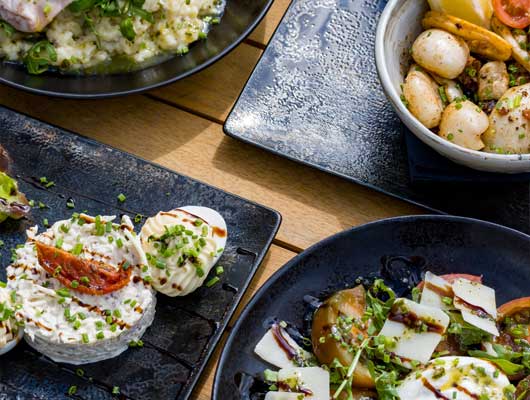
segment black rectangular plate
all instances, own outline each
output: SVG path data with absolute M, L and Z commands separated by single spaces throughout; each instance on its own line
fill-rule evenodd
M 9 264 L 12 248 L 25 241 L 25 230 L 34 225 L 69 218 L 73 211 L 85 211 L 93 215 L 153 215 L 159 211 L 187 205 L 207 206 L 220 212 L 226 220 L 229 234 L 226 249 L 219 263 L 225 270 L 220 283 L 210 288 L 202 287 L 190 295 L 180 298 L 170 298 L 159 294 L 155 320 L 144 336 L 145 347 L 131 349 L 114 359 L 81 367 L 85 374 L 79 377 L 74 366 L 56 364 L 23 344 L 0 358 L 0 393 L 12 398 L 64 399 L 73 397 L 67 395 L 68 388 L 74 384 L 78 389 L 75 398 L 88 399 L 111 399 L 113 387 L 119 386 L 122 399 L 185 399 L 189 397 L 199 377 L 278 230 L 281 218 L 277 212 L 168 170 L 126 153 L 0 107 L 0 142 L 8 151 L 14 161 L 11 174 L 17 178 L 22 191 L 37 203 L 28 219 L 17 221 L 8 220 L 0 225 L 0 238 L 4 242 L 0 259 L 4 267 Z M 38 182 L 44 176 L 56 183 L 47 189 Z M 127 194 L 126 202 L 120 203 L 117 199 L 119 193 Z M 67 199 L 74 199 L 75 210 L 66 207 Z M 5 267 L 0 272 L 0 279 L 5 281 Z M 47 206 L 39 209 L 39 202 Z
M 402 125 L 383 92 L 377 76 L 374 51 L 376 26 L 380 15 L 386 4 L 386 0 L 294 0 L 283 19 L 225 124 L 225 132 L 230 136 L 288 158 L 339 176 L 435 211 L 478 218 L 499 223 L 530 233 L 530 184 L 526 182 L 457 182 L 411 182 Z

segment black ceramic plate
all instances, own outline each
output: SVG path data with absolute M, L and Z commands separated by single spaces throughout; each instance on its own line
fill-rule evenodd
M 355 286 L 354 282 L 358 277 L 381 276 L 399 281 L 398 276 L 414 277 L 409 271 L 429 270 L 439 274 L 457 272 L 484 275 L 485 284 L 495 287 L 499 304 L 514 298 L 529 295 L 528 283 L 530 279 L 530 236 L 493 224 L 465 218 L 440 216 L 415 216 L 383 220 L 342 232 L 315 245 L 292 260 L 271 277 L 248 304 L 231 333 L 223 351 L 215 379 L 213 393 L 213 400 L 239 399 L 250 399 L 238 395 L 241 391 L 236 382 L 240 381 L 241 373 L 251 376 L 261 373 L 268 366 L 253 353 L 254 347 L 266 331 L 268 322 L 273 318 L 278 318 L 301 328 L 307 307 L 303 296 L 322 297 L 340 289 Z
M 225 124 L 225 131 L 228 135 L 293 160 L 300 162 L 436 211 L 488 220 L 530 233 L 530 183 L 523 182 L 484 180 L 475 179 L 415 184 L 410 179 L 406 148 L 402 133 L 404 128 L 384 94 L 377 76 L 374 53 L 376 24 L 387 0 L 294 0 L 283 19 Z
M 276 212 L 175 173 L 117 150 L 26 117 L 0 107 L 0 142 L 9 152 L 14 160 L 12 174 L 17 177 L 21 190 L 37 204 L 28 219 L 0 224 L 0 238 L 4 243 L 0 251 L 2 267 L 8 266 L 11 255 L 9 250 L 25 240 L 25 229 L 36 224 L 42 225 L 45 218 L 51 222 L 70 217 L 72 212 L 85 210 L 92 215 L 150 215 L 182 205 L 198 205 L 210 207 L 220 212 L 227 222 L 229 237 L 225 252 L 219 263 L 225 267 L 221 282 L 210 288 L 203 287 L 183 298 L 170 298 L 159 294 L 155 320 L 144 336 L 145 348 L 130 349 L 115 359 L 84 366 L 84 376 L 78 376 L 74 366 L 56 364 L 35 352 L 25 344 L 20 344 L 15 350 L 0 358 L 0 398 L 64 399 L 71 384 L 78 388 L 75 398 L 88 399 L 110 399 L 112 388 L 118 385 L 123 399 L 184 399 L 188 398 L 222 333 L 270 245 L 280 223 L 280 215 Z M 38 181 L 44 175 L 56 185 L 46 189 Z M 66 207 L 68 198 L 75 202 L 75 211 Z M 116 199 L 119 192 L 127 195 L 123 204 Z M 0 280 L 5 281 L 5 268 L 0 268 Z
M 71 98 L 103 98 L 135 93 L 155 88 L 178 80 L 197 72 L 220 59 L 240 43 L 252 31 L 265 15 L 273 0 L 227 0 L 225 13 L 219 25 L 215 25 L 209 34 L 207 40 L 196 42 L 190 48 L 190 52 L 183 56 L 176 56 L 165 62 L 139 71 L 124 74 L 80 77 L 63 75 L 55 73 L 47 73 L 37 76 L 28 74 L 24 67 L 10 64 L 0 64 L 0 82 L 38 94 Z

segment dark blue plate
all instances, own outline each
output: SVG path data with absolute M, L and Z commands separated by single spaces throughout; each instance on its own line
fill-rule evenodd
M 281 216 L 275 211 L 245 200 L 120 151 L 0 107 L 0 144 L 7 149 L 13 160 L 11 172 L 18 180 L 20 188 L 36 204 L 28 218 L 17 221 L 8 220 L 0 225 L 0 262 L 4 268 L 10 263 L 11 249 L 26 240 L 25 230 L 37 224 L 42 227 L 45 218 L 51 223 L 85 210 L 91 215 L 153 215 L 157 212 L 185 205 L 199 205 L 213 208 L 223 215 L 227 223 L 229 235 L 225 251 L 219 263 L 225 270 L 219 283 L 210 288 L 204 286 L 188 296 L 172 298 L 159 294 L 155 320 L 144 336 L 145 347 L 130 349 L 114 359 L 83 366 L 84 375 L 76 374 L 76 367 L 54 363 L 22 343 L 9 353 L 0 357 L 0 399 L 111 399 L 114 385 L 120 388 L 120 399 L 187 399 L 192 391 L 231 317 L 267 251 L 279 226 Z M 40 184 L 39 177 L 45 177 L 56 184 L 48 188 Z M 78 386 L 75 397 L 67 394 L 69 386 Z M 117 200 L 118 193 L 126 194 L 126 201 L 122 203 Z M 5 269 L 0 267 L 0 281 L 6 281 Z M 66 207 L 69 200 L 75 202 L 75 210 Z
M 250 382 L 240 377 L 260 374 L 268 366 L 252 352 L 254 347 L 266 331 L 267 323 L 273 318 L 278 318 L 301 328 L 307 307 L 303 296 L 321 297 L 335 291 L 354 286 L 357 277 L 382 276 L 400 283 L 397 278 L 411 271 L 430 270 L 437 274 L 452 273 L 466 273 L 483 275 L 485 284 L 496 288 L 498 304 L 514 298 L 530 295 L 528 283 L 530 279 L 530 236 L 502 226 L 466 218 L 442 216 L 411 216 L 384 220 L 348 230 L 326 239 L 303 252 L 275 273 L 256 294 L 244 310 L 232 331 L 224 348 L 216 374 L 213 391 L 213 400 L 249 399 L 238 394 L 245 391 L 243 383 Z M 409 274 L 409 281 L 419 278 L 419 274 Z

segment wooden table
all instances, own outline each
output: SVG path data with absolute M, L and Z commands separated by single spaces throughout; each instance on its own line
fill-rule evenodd
M 243 301 L 243 305 L 272 273 L 302 250 L 328 236 L 353 226 L 388 217 L 421 213 L 421 209 L 384 195 L 268 153 L 225 136 L 221 126 L 289 4 L 289 0 L 275 0 L 267 16 L 249 38 L 221 61 L 200 73 L 169 86 L 145 94 L 109 100 L 79 101 L 44 98 L 0 86 L 0 103 L 43 120 L 98 140 L 207 183 L 276 209 L 283 215 L 283 221 L 277 237 Z M 211 387 L 221 344 L 198 386 L 193 398 L 204 400 L 211 399 Z

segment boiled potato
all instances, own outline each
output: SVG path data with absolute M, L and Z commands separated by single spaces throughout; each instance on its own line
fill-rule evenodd
M 502 153 L 523 154 L 530 153 L 530 83 L 509 89 L 501 98 L 489 118 L 489 128 L 482 137 L 486 146 L 484 151 L 491 152 Z
M 455 79 L 464 71 L 470 52 L 466 43 L 458 37 L 440 29 L 429 29 L 420 34 L 413 44 L 412 49 L 412 56 L 415 62 L 427 70 L 447 79 Z
M 312 330 L 312 343 L 315 355 L 320 363 L 327 364 L 331 364 L 336 357 L 343 366 L 351 365 L 354 357 L 354 353 L 349 351 L 347 347 L 341 344 L 360 344 L 358 336 L 366 336 L 366 327 L 360 327 L 352 324 L 351 329 L 345 333 L 340 327 L 339 317 L 350 317 L 354 319 L 360 320 L 365 311 L 366 305 L 366 294 L 364 286 L 360 285 L 352 289 L 340 291 L 331 296 L 316 312 L 313 319 Z M 374 388 L 374 383 L 366 366 L 363 364 L 361 359 L 355 370 L 353 378 L 353 386 L 365 388 Z M 337 332 L 341 332 L 341 340 L 336 340 L 332 335 Z
M 466 100 L 464 101 L 456 101 L 450 104 L 444 111 L 440 125 L 439 134 L 442 137 L 454 143 L 472 150 L 479 150 L 485 147 L 481 139 L 481 135 L 488 129 L 489 123 L 487 115 L 476 105 L 470 101 Z
M 407 106 L 410 112 L 427 128 L 433 128 L 439 125 L 443 110 L 443 104 L 438 91 L 438 87 L 431 77 L 416 66 L 411 68 L 403 86 L 403 96 L 407 102 Z

